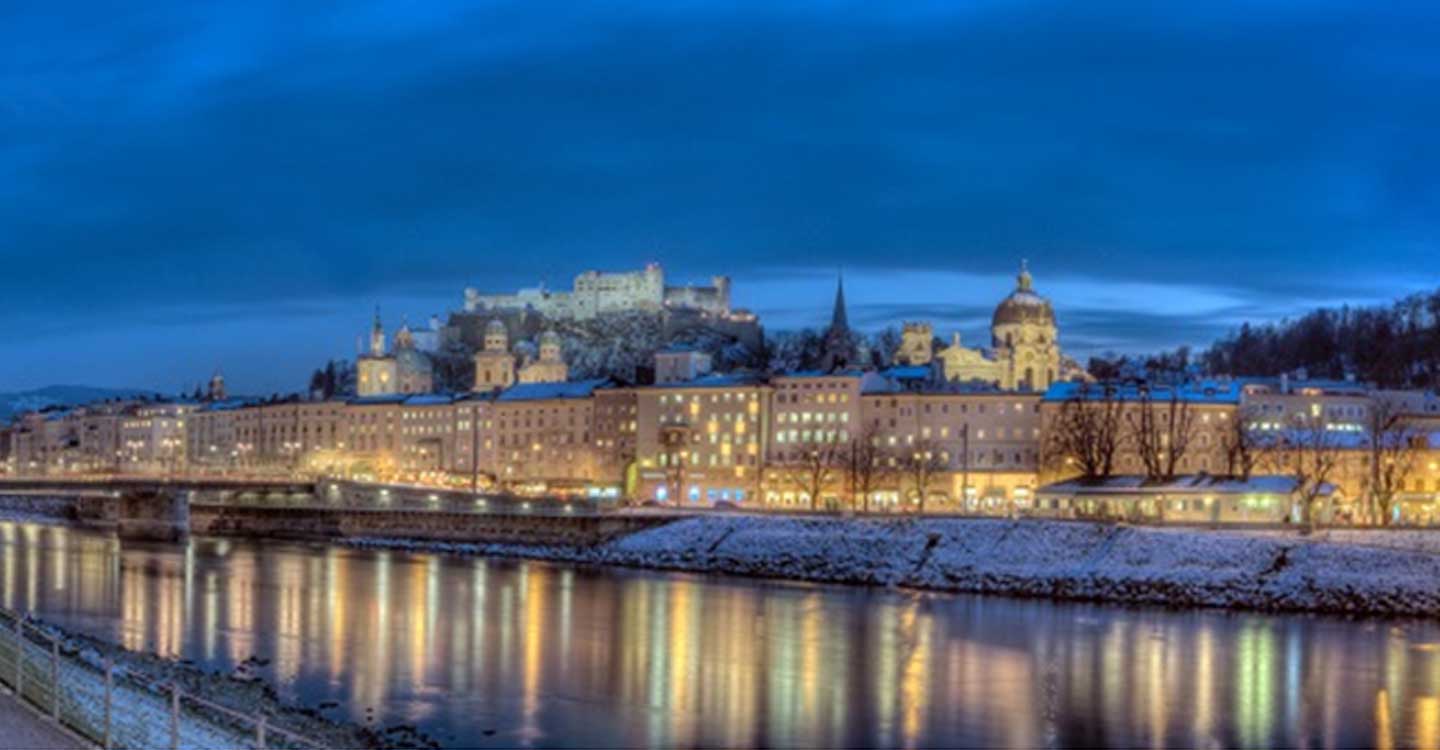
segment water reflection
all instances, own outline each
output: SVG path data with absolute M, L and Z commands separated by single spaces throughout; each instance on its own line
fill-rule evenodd
M 1440 627 L 1426 623 L 1349 622 L 1337 619 L 1149 610 L 763 583 L 324 547 L 200 539 L 185 547 L 119 545 L 113 538 L 64 528 L 0 523 L 0 601 L 137 648 L 190 658 L 210 668 L 228 669 L 254 655 L 265 659 L 283 694 L 313 705 L 333 699 L 350 719 L 416 723 L 449 744 L 465 746 L 1100 746 L 1437 746 L 1440 736 Z

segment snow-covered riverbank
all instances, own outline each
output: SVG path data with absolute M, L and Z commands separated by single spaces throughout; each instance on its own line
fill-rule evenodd
M 1382 542 L 1372 543 L 1366 532 L 1348 532 L 1334 537 L 1135 527 L 1031 520 L 947 519 L 826 519 L 736 515 L 689 518 L 588 548 L 479 544 L 420 544 L 392 539 L 350 540 L 352 545 L 413 549 L 834 583 L 893 585 L 920 589 L 1147 604 L 1404 616 L 1440 616 L 1440 556 L 1430 551 L 1440 545 L 1369 531 Z

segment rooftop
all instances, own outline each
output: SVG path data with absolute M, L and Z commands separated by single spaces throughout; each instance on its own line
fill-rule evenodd
M 1101 495 L 1213 494 L 1289 494 L 1295 490 L 1297 482 L 1294 477 L 1286 475 L 1256 475 L 1247 480 L 1236 477 L 1205 474 L 1179 476 L 1170 481 L 1156 481 L 1137 475 L 1119 475 L 1097 480 L 1075 479 L 1053 483 L 1039 488 L 1038 492 L 1045 494 Z M 1322 494 L 1328 494 L 1335 491 L 1335 487 L 1327 484 Z
M 499 392 L 494 399 L 499 402 L 510 402 L 555 399 L 577 399 L 590 397 L 595 390 L 613 384 L 609 377 L 585 380 L 550 383 L 536 383 L 518 384 Z
M 1147 398 L 1154 403 L 1168 401 L 1177 396 L 1180 401 L 1191 403 L 1214 404 L 1238 404 L 1241 396 L 1241 385 L 1238 381 L 1208 379 L 1182 384 L 1178 386 L 1132 382 L 1116 383 L 1089 383 L 1066 381 L 1053 383 L 1045 392 L 1043 400 L 1049 402 L 1058 402 L 1074 400 L 1098 401 L 1108 399 L 1126 402 L 1137 402 Z

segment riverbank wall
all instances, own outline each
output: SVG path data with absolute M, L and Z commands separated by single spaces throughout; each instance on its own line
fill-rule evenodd
M 331 542 L 341 542 L 356 538 L 390 537 L 422 542 L 483 542 L 504 544 L 594 546 L 615 538 L 670 522 L 676 517 L 663 514 L 594 514 L 554 512 L 507 512 L 483 513 L 412 509 L 374 509 L 346 507 L 235 505 L 186 502 L 177 498 L 162 498 L 148 504 L 124 497 L 23 494 L 0 494 L 0 515 L 61 521 L 99 530 L 120 532 L 122 538 L 177 542 L 186 533 L 205 535 Z
M 1293 534 L 1154 528 L 1054 521 L 981 519 L 798 519 L 765 516 L 719 515 L 679 520 L 588 547 L 493 544 L 420 544 L 395 538 L 354 541 L 356 545 L 430 549 L 438 551 L 829 583 L 880 585 L 928 590 L 1179 607 L 1215 607 L 1269 611 L 1342 613 L 1371 616 L 1440 616 L 1440 556 L 1428 551 L 1308 538 Z
M 190 505 L 190 527 L 193 534 L 338 542 L 359 538 L 401 538 L 417 542 L 484 542 L 515 545 L 552 545 L 588 547 L 670 522 L 673 518 L 665 516 L 631 515 L 491 514 L 412 510 L 408 511 L 341 508 L 231 506 L 198 504 Z

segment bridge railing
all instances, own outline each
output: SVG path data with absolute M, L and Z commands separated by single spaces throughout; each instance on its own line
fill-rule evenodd
M 206 748 L 228 748 L 306 750 L 322 748 L 326 745 L 273 723 L 264 713 L 227 707 L 185 691 L 175 684 L 162 682 L 128 670 L 91 649 L 78 647 L 21 614 L 0 607 L 0 684 L 20 701 L 101 748 L 135 748 L 143 750 Z

